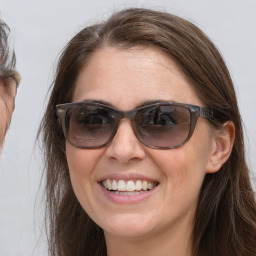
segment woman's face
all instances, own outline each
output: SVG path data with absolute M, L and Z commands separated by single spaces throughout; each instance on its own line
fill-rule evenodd
M 121 119 L 116 135 L 106 147 L 98 149 L 77 149 L 66 142 L 66 152 L 72 185 L 75 193 L 81 205 L 91 218 L 104 230 L 106 239 L 112 237 L 139 238 L 147 238 L 151 236 L 162 235 L 182 234 L 189 236 L 191 231 L 200 188 L 208 168 L 214 142 L 212 129 L 205 118 L 199 118 L 192 138 L 184 145 L 175 149 L 164 150 L 152 149 L 139 142 L 134 133 L 129 119 Z M 136 47 L 126 50 L 110 47 L 106 47 L 94 53 L 79 74 L 73 96 L 73 102 L 88 100 L 104 101 L 116 108 L 122 110 L 132 110 L 147 101 L 161 100 L 203 105 L 188 82 L 173 61 L 163 53 L 154 48 Z M 150 181 L 157 187 L 145 193 L 136 195 L 117 195 L 105 189 L 102 182 L 115 182 L 121 186 L 133 186 L 144 182 L 146 187 Z

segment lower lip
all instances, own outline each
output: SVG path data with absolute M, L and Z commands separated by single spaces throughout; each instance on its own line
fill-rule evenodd
M 156 191 L 158 187 L 158 186 L 155 187 L 149 191 L 140 194 L 134 195 L 119 195 L 109 191 L 99 183 L 99 186 L 104 195 L 111 201 L 116 203 L 125 204 L 132 204 L 140 202 L 148 198 L 153 195 Z

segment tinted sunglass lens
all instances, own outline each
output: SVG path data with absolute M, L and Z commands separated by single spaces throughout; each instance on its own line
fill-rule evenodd
M 72 144 L 79 147 L 88 148 L 100 147 L 101 146 L 108 142 L 108 141 L 112 135 L 115 128 L 115 112 L 112 110 L 104 107 L 91 105 L 84 106 L 78 106 L 70 108 L 67 112 L 66 117 L 66 129 L 67 133 L 66 135 L 68 140 Z
M 188 108 L 182 106 L 174 105 L 166 105 L 162 106 L 159 106 L 147 108 L 142 110 L 137 113 L 136 118 L 136 128 L 138 135 L 142 142 L 149 146 L 160 147 L 164 148 L 173 147 L 177 146 L 183 143 L 187 138 L 189 134 L 190 128 L 190 112 Z

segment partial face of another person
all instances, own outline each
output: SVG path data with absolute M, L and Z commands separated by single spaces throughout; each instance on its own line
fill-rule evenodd
M 202 183 L 206 173 L 214 171 L 211 167 L 214 149 L 216 150 L 215 132 L 206 119 L 199 117 L 193 134 L 189 141 L 182 146 L 172 149 L 154 149 L 146 146 L 139 141 L 135 135 L 130 119 L 124 118 L 120 120 L 117 131 L 112 141 L 102 148 L 92 149 L 81 149 L 66 143 L 66 153 L 73 189 L 81 205 L 88 214 L 104 231 L 107 240 L 111 238 L 144 239 L 157 236 L 164 237 L 182 233 L 189 236 L 192 229 L 194 216 Z M 138 46 L 130 49 L 122 49 L 106 47 L 95 52 L 79 73 L 74 92 L 72 102 L 90 101 L 102 101 L 116 109 L 125 111 L 132 110 L 147 102 L 158 101 L 184 103 L 202 106 L 201 102 L 187 80 L 172 60 L 163 53 L 157 49 Z
M 17 88 L 17 83 L 15 79 L 11 77 L 7 78 L 1 78 L 1 75 L 0 78 L 0 110 L 1 114 L 0 123 L 0 147 L 1 149 L 4 141 L 4 138 L 10 123 L 12 114 L 14 109 L 14 102 L 16 94 Z

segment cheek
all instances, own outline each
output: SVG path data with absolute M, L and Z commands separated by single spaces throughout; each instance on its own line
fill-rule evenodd
M 12 80 L 1 80 L 0 78 L 0 96 L 1 106 L 1 110 L 2 112 L 2 107 L 4 107 L 9 115 L 11 115 L 14 109 L 14 102 L 16 94 L 16 83 Z
M 199 137 L 200 133 L 195 133 L 189 142 L 179 148 L 163 151 L 151 151 L 151 158 L 162 172 L 161 172 L 167 182 L 167 190 L 169 194 L 182 196 L 182 195 L 190 197 L 190 195 L 196 198 L 199 192 L 206 173 L 207 164 L 210 158 L 211 146 L 211 138 L 207 132 L 204 137 Z
M 70 175 L 70 176 L 73 188 L 78 198 L 79 196 L 79 191 L 83 191 L 83 193 L 86 188 L 89 188 L 85 185 L 94 181 L 94 177 L 95 175 L 94 171 L 97 164 L 102 154 L 102 150 L 101 149 L 91 150 L 75 148 L 68 143 L 66 141 L 66 154 Z
M 6 103 L 2 97 L 0 95 L 0 110 L 1 114 L 0 123 L 0 146 L 2 145 L 4 138 L 5 135 L 7 130 L 10 123 L 10 119 L 11 119 L 12 112 L 8 107 L 6 104 Z
M 205 172 L 205 165 L 199 152 L 197 150 L 197 153 L 187 152 L 188 151 L 185 147 L 177 149 L 167 152 L 160 152 L 156 154 L 153 158 L 155 162 L 162 171 L 162 175 L 164 175 L 166 180 L 172 184 L 171 188 L 175 189 L 181 187 L 186 187 L 190 183 L 197 179 L 197 178 L 201 179 L 200 177 L 204 176 Z
M 98 157 L 96 156 L 98 155 L 95 151 L 91 150 L 82 149 L 76 148 L 72 146 L 68 143 L 66 141 L 66 154 L 70 175 L 76 177 L 89 176 L 97 162 Z
M 180 216 L 189 212 L 191 212 L 194 216 L 194 212 L 197 206 L 199 194 L 205 175 L 205 165 L 199 153 L 188 152 L 185 148 L 179 149 L 174 152 L 170 152 L 164 156 L 158 158 L 159 167 L 161 168 L 162 172 L 166 177 L 166 187 L 165 189 L 167 201 L 166 204 L 166 212 L 171 213 L 177 213 L 173 215 Z
M 0 123 L 0 146 L 2 145 L 4 138 L 6 132 L 10 123 L 11 118 L 14 108 L 14 101 L 16 93 L 16 85 L 14 82 L 7 80 L 9 81 L 1 80 L 0 78 L 0 110 L 1 114 Z

